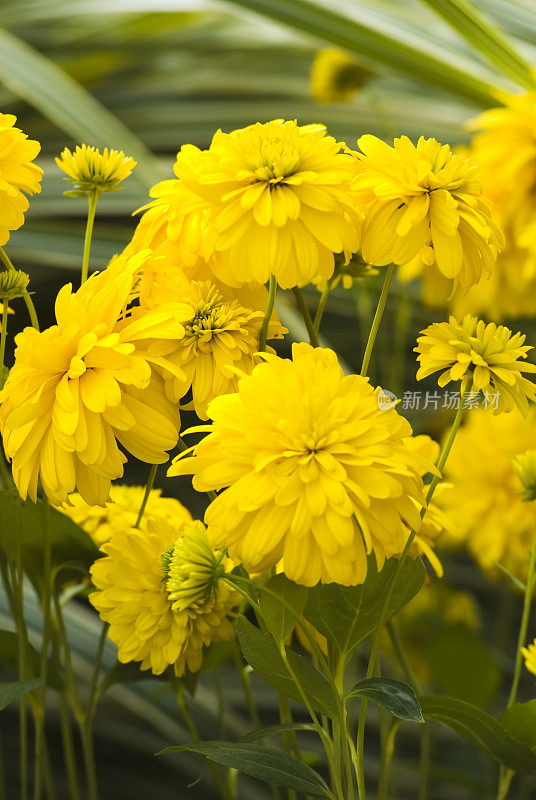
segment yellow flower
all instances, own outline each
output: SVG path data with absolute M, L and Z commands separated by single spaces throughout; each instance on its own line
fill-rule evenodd
M 105 192 L 117 191 L 124 187 L 117 186 L 130 175 L 136 164 L 134 159 L 126 156 L 122 151 L 104 149 L 102 155 L 97 148 L 83 144 L 76 146 L 74 153 L 65 147 L 60 157 L 55 159 L 58 166 L 70 177 L 66 179 L 73 184 L 73 190 L 64 193 L 69 197 L 82 197 L 94 191 L 99 195 Z
M 527 450 L 526 452 L 513 459 L 513 467 L 523 487 L 522 495 L 525 501 L 530 502 L 536 500 L 536 450 Z
M 536 515 L 533 504 L 523 502 L 519 480 L 513 466 L 513 459 L 528 448 L 536 450 L 536 412 L 533 407 L 525 419 L 516 409 L 509 414 L 493 415 L 484 410 L 474 409 L 458 432 L 445 468 L 445 475 L 448 485 L 436 500 L 452 520 L 451 533 L 458 537 L 458 541 L 465 544 L 479 565 L 493 576 L 500 575 L 495 564 L 500 563 L 517 578 L 526 583 L 529 563 L 529 557 L 536 519 Z
M 126 456 L 119 450 L 118 444 L 137 458 L 150 464 L 165 463 L 168 451 L 177 444 L 179 425 L 178 409 L 166 399 L 162 380 L 151 366 L 165 367 L 180 374 L 173 365 L 147 352 L 149 345 L 161 339 L 179 339 L 185 330 L 177 319 L 177 306 L 152 312 L 128 311 L 127 305 L 140 268 L 150 254 L 146 252 L 129 260 L 115 259 L 107 270 L 90 278 L 75 294 L 70 284 L 60 289 L 55 306 L 57 324 L 41 332 L 29 327 L 16 337 L 15 363 L 0 396 L 0 427 L 7 457 L 12 460 L 13 476 L 21 497 L 36 499 L 38 479 L 52 503 L 61 505 L 76 488 L 89 505 L 104 504 L 107 500 L 111 480 L 121 477 Z
M 85 530 L 99 547 L 110 539 L 118 531 L 134 527 L 145 492 L 145 487 L 125 485 L 115 483 L 110 486 L 109 500 L 104 507 L 87 504 L 77 492 L 69 495 L 68 502 L 59 509 Z M 179 525 L 192 519 L 189 512 L 176 498 L 162 497 L 160 489 L 152 489 L 150 493 L 141 523 L 140 528 L 145 531 L 149 522 L 160 519 L 165 519 L 171 524 Z
M 373 73 L 363 67 L 352 57 L 343 51 L 333 48 L 327 48 L 319 51 L 316 55 L 312 66 L 310 91 L 314 99 L 321 104 L 328 104 L 348 101 L 355 95 L 366 81 Z
M 41 191 L 40 184 L 43 172 L 41 168 L 32 163 L 41 150 L 39 142 L 30 139 L 19 129 L 15 127 L 16 116 L 0 113 L 0 246 L 5 245 L 9 240 L 10 232 L 19 229 L 24 223 L 24 214 L 30 205 L 25 194 L 32 195 Z
M 526 336 L 520 333 L 512 334 L 508 328 L 491 323 L 487 324 L 468 314 L 461 323 L 451 316 L 449 322 L 434 323 L 422 331 L 415 348 L 420 366 L 417 375 L 418 381 L 440 370 L 444 370 L 438 379 L 438 386 L 443 387 L 452 381 L 459 381 L 471 375 L 473 390 L 497 397 L 495 412 L 510 411 L 516 406 L 526 415 L 529 407 L 528 402 L 536 400 L 536 386 L 520 374 L 524 372 L 536 373 L 536 366 L 530 363 L 522 363 L 519 359 L 527 358 L 527 353 L 533 347 L 523 345 Z
M 361 215 L 356 209 L 355 195 L 350 186 L 354 173 L 354 158 L 340 149 L 345 146 L 327 135 L 324 125 L 298 126 L 296 121 L 275 120 L 264 124 L 258 123 L 228 134 L 217 131 L 207 152 L 190 145 L 183 146 L 178 155 L 175 172 L 182 184 L 211 205 L 212 246 L 219 264 L 219 278 L 229 285 L 251 282 L 265 283 L 272 273 L 283 288 L 306 284 L 315 278 L 328 279 L 334 269 L 334 253 L 343 252 L 348 256 L 360 247 L 357 228 Z M 184 231 L 185 247 L 190 246 L 190 234 Z M 191 245 L 199 246 L 192 236 Z
M 475 175 L 476 169 L 467 158 L 452 153 L 448 145 L 442 145 L 434 139 L 420 138 L 416 146 L 405 136 L 395 140 L 393 148 L 370 134 L 359 138 L 358 169 L 355 185 L 365 206 L 361 250 L 364 260 L 378 266 L 391 263 L 404 264 L 414 259 L 438 270 L 447 278 L 453 280 L 453 290 L 459 286 L 465 291 L 482 277 L 490 275 L 499 249 L 503 243 L 503 236 L 491 216 L 487 201 L 483 198 L 481 186 Z
M 0 273 L 0 298 L 5 301 L 9 301 L 23 296 L 24 291 L 27 287 L 29 283 L 29 275 L 21 270 L 12 269 Z
M 419 509 L 424 501 L 419 471 L 424 463 L 403 444 L 412 431 L 407 421 L 393 408 L 381 411 L 378 399 L 379 389 L 374 390 L 365 377 L 344 375 L 333 351 L 295 343 L 292 361 L 270 355 L 239 381 L 237 393 L 218 397 L 207 408 L 214 425 L 201 428 L 211 432 L 194 449 L 194 457 L 174 461 L 168 475 L 194 474 L 193 485 L 199 491 L 228 487 L 209 506 L 205 519 L 213 546 L 229 548 L 230 556 L 254 572 L 267 570 L 283 558 L 284 573 L 292 580 L 310 586 L 320 581 L 354 585 L 366 579 L 366 553 L 374 550 L 380 570 L 386 557 L 402 552 L 409 528 L 420 527 Z
M 166 393 L 170 400 L 177 402 L 191 389 L 193 407 L 200 419 L 207 419 L 207 405 L 214 397 L 236 391 L 238 380 L 236 370 L 249 374 L 258 361 L 259 336 L 265 313 L 244 307 L 238 300 L 225 300 L 221 291 L 210 281 L 198 282 L 185 280 L 182 292 L 177 297 L 190 310 L 183 316 L 184 336 L 178 340 L 159 343 L 156 352 L 178 367 L 183 373 L 183 378 L 164 372 Z M 270 321 L 268 329 L 268 338 L 281 338 L 288 331 L 276 321 Z M 143 304 L 143 285 L 142 281 L 142 308 Z
M 141 669 L 150 669 L 155 674 L 161 674 L 172 664 L 176 676 L 181 677 L 188 668 L 193 673 L 201 667 L 204 648 L 214 641 L 232 640 L 234 632 L 230 617 L 233 609 L 240 601 L 240 597 L 217 578 L 228 562 L 221 560 L 221 554 L 211 553 L 203 524 L 197 521 L 172 524 L 161 518 L 150 521 L 144 531 L 132 529 L 116 532 L 111 540 L 102 547 L 105 557 L 97 560 L 91 567 L 92 580 L 97 590 L 90 595 L 90 600 L 104 621 L 109 622 L 109 637 L 118 646 L 118 657 L 121 662 L 139 661 Z
M 521 648 L 521 652 L 524 658 L 525 664 L 526 669 L 533 674 L 536 675 L 536 638 L 532 644 L 527 645 L 527 647 Z

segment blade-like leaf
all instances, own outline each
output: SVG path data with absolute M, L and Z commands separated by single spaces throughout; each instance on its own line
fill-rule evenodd
M 362 697 L 389 711 L 395 716 L 406 721 L 418 723 L 424 722 L 419 702 L 412 689 L 408 684 L 393 679 L 381 678 L 371 678 L 358 683 L 347 693 L 347 699 L 355 697 Z
M 0 81 L 15 94 L 27 101 L 78 142 L 83 142 L 90 145 L 120 149 L 135 159 L 138 163 L 132 177 L 146 189 L 156 183 L 160 176 L 159 163 L 140 140 L 111 112 L 52 61 L 6 30 L 0 28 Z
M 184 751 L 198 753 L 222 765 L 272 784 L 317 797 L 332 797 L 329 789 L 320 775 L 297 759 L 279 750 L 249 743 L 233 743 L 220 741 L 196 742 L 181 746 L 165 748 L 158 755 Z
M 274 637 L 279 641 L 285 641 L 296 625 L 296 618 L 300 619 L 307 597 L 308 591 L 307 587 L 301 586 L 291 581 L 283 573 L 272 577 L 266 582 L 266 589 L 270 590 L 273 594 L 261 590 L 260 599 L 261 614 L 266 625 Z M 293 613 L 278 599 L 280 596 L 293 609 Z
M 40 686 L 43 682 L 41 678 L 36 678 L 18 682 L 0 682 L 0 710 L 3 709 L 12 702 L 16 700 Z
M 530 66 L 516 49 L 499 27 L 483 14 L 468 0 L 424 0 L 432 9 L 440 15 L 471 44 L 488 58 L 507 74 L 514 78 L 519 84 L 528 89 L 534 89 L 536 85 L 533 73 Z
M 477 707 L 464 701 L 453 698 L 436 696 L 424 696 L 419 699 L 425 720 L 435 720 L 449 727 L 471 744 L 514 771 L 523 774 L 536 774 L 536 755 L 526 746 L 512 737 L 503 725 L 488 714 Z
M 372 20 L 364 22 L 356 20 L 332 10 L 328 6 L 309 0 L 228 0 L 235 4 L 270 18 L 290 27 L 310 34 L 323 41 L 332 43 L 374 63 L 378 63 L 429 84 L 449 91 L 484 105 L 497 104 L 496 94 L 493 86 L 485 81 L 441 58 L 423 43 L 420 48 L 409 45 L 402 34 L 398 37 L 387 34 Z
M 239 740 L 242 742 L 253 742 L 290 731 L 301 731 L 316 732 L 315 726 L 311 723 L 285 723 L 287 724 L 272 725 L 255 730 L 244 736 Z
M 500 718 L 500 722 L 514 738 L 528 746 L 531 751 L 536 752 L 536 699 L 523 703 L 516 703 L 506 710 Z

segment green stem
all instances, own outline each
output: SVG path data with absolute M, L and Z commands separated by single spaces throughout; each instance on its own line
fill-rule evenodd
M 394 651 L 407 683 L 411 686 L 414 692 L 418 694 L 420 693 L 416 680 L 403 652 L 401 643 L 393 621 L 391 620 L 386 623 L 386 627 L 393 646 Z
M 422 727 L 421 736 L 421 748 L 419 774 L 419 787 L 417 800 L 427 800 L 428 795 L 429 773 L 430 769 L 431 747 L 431 735 L 429 722 L 425 722 Z
M 251 688 L 251 684 L 249 676 L 249 668 L 244 665 L 242 660 L 242 656 L 236 641 L 233 648 L 233 653 L 243 689 L 247 707 L 254 728 L 261 728 L 261 723 Z
M 51 603 L 52 589 L 51 582 L 52 578 L 51 565 L 51 540 L 48 502 L 42 503 L 43 525 L 43 562 L 44 566 L 43 573 L 43 581 L 41 589 L 41 603 L 43 623 L 43 632 L 40 676 L 43 681 L 42 687 L 39 693 L 39 710 L 34 710 L 35 726 L 35 767 L 34 800 L 40 800 L 42 788 L 41 784 L 45 769 L 44 758 L 45 751 L 44 730 L 44 721 L 48 671 L 48 655 L 51 624 Z
M 139 510 L 136 522 L 134 527 L 138 529 L 140 528 L 141 523 L 150 494 L 153 488 L 158 466 L 159 465 L 152 465 L 146 485 L 144 494 L 141 506 Z
M 87 280 L 88 276 L 91 243 L 94 221 L 98 196 L 97 192 L 94 190 L 88 194 L 88 215 L 87 219 L 84 243 L 83 260 L 82 264 L 81 285 Z
M 328 280 L 320 298 L 314 320 L 313 324 L 313 328 L 316 334 L 318 334 L 323 316 L 330 294 L 332 290 L 332 285 L 330 280 Z
M 382 748 L 377 800 L 388 800 L 388 792 L 390 771 L 394 750 L 395 740 L 398 729 L 401 723 L 399 719 L 394 719 L 385 741 L 384 747 Z
M 92 726 L 92 721 L 89 716 L 80 728 L 81 741 L 85 768 L 88 793 L 89 800 L 99 800 L 98 788 L 96 776 L 96 770 L 93 741 Z
M 390 600 L 404 564 L 415 537 L 417 531 L 411 531 L 397 564 L 395 571 L 386 592 L 378 623 L 375 632 L 366 675 L 367 679 L 373 676 L 379 647 L 381 631 L 384 625 Z M 421 519 L 423 519 L 434 493 L 436 487 L 441 479 L 443 470 L 462 419 L 465 405 L 465 397 L 470 385 L 470 380 L 462 382 L 460 404 L 447 439 L 437 462 L 436 467 L 439 474 L 433 476 L 426 498 L 425 506 L 421 510 Z M 367 701 L 364 697 L 361 703 L 358 725 L 358 733 L 356 746 L 358 762 L 358 787 L 360 800 L 364 800 L 365 796 L 364 769 L 364 737 Z
M 259 352 L 264 352 L 266 348 L 269 324 L 273 313 L 277 289 L 277 282 L 274 274 L 270 275 L 267 306 L 259 336 Z
M 108 623 L 102 625 L 98 643 L 88 697 L 86 713 L 86 717 L 93 718 L 99 697 L 98 686 L 98 679 L 101 668 L 102 660 L 107 637 L 108 627 Z
M 2 374 L 5 363 L 5 352 L 7 333 L 8 315 L 9 307 L 9 303 L 6 299 L 3 304 L 2 320 L 1 324 L 0 341 L 0 381 L 2 378 Z
M 360 373 L 361 376 L 366 376 L 368 371 L 370 360 L 375 342 L 381 322 L 385 307 L 391 284 L 396 271 L 397 265 L 392 264 L 388 267 L 386 276 L 383 285 L 366 346 Z
M 311 345 L 314 347 L 319 347 L 319 342 L 317 332 L 314 326 L 308 309 L 301 291 L 297 286 L 292 289 L 296 302 L 298 308 L 305 324 Z
M 71 800 L 81 800 L 81 795 L 79 787 L 74 747 L 70 712 L 67 697 L 65 690 L 61 690 L 59 694 L 60 712 L 60 720 L 64 758 L 68 781 Z
M 27 289 L 24 289 L 22 295 L 29 314 L 32 326 L 39 332 L 40 329 L 36 311 L 30 295 Z M 4 249 L 0 245 L 0 258 L 3 262 L 7 270 L 14 270 L 15 268 Z
M 294 731 L 283 732 L 282 738 L 283 748 L 286 753 L 294 755 L 294 757 L 301 761 L 302 759 L 296 735 Z M 286 696 L 278 691 L 278 703 L 280 720 L 282 724 L 292 724 L 293 720 L 288 699 Z M 296 800 L 296 791 L 288 788 L 287 793 L 288 800 Z

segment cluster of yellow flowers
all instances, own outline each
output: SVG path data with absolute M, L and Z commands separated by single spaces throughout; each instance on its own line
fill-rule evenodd
M 265 343 L 287 334 L 272 308 L 275 285 L 283 289 L 338 280 L 359 251 L 367 269 L 416 262 L 465 290 L 490 274 L 503 241 L 470 161 L 432 139 L 396 139 L 393 148 L 371 136 L 360 137 L 358 153 L 327 135 L 325 126 L 276 120 L 227 133 L 217 131 L 208 150 L 183 145 L 174 167 L 175 178 L 156 184 L 130 243 L 102 273 L 93 273 L 76 291 L 65 285 L 56 297 L 56 324 L 43 331 L 28 327 L 16 337 L 15 363 L 0 394 L 0 431 L 20 496 L 36 501 L 39 483 L 49 500 L 86 529 L 105 554 L 93 565 L 91 602 L 108 623 L 122 661 L 135 660 L 159 675 L 171 664 L 177 675 L 200 668 L 203 649 L 212 641 L 232 637 L 231 613 L 239 598 L 220 577 L 237 561 L 253 572 L 281 568 L 290 579 L 309 587 L 320 581 L 353 586 L 366 580 L 367 555 L 374 552 L 378 568 L 411 545 L 410 556 L 426 555 L 439 575 L 442 570 L 433 545 L 448 524 L 443 490 L 438 505 L 428 502 L 435 486 L 423 483 L 427 473 L 435 476 L 439 447 L 427 437 L 414 437 L 410 425 L 395 407 L 383 408 L 380 393 L 365 376 L 345 375 L 333 350 L 294 343 L 291 358 L 281 358 Z M 528 410 L 536 389 L 522 374 L 536 369 L 523 361 L 529 349 L 520 334 L 468 317 L 430 326 L 418 341 L 421 378 L 443 369 L 440 386 L 452 380 L 500 392 L 499 411 Z M 151 465 L 166 463 L 179 440 L 181 408 L 211 422 L 191 430 L 209 434 L 172 461 L 168 476 L 191 474 L 199 492 L 218 492 L 200 523 L 178 501 L 162 498 L 158 492 L 111 484 L 122 476 L 127 453 Z M 36 152 L 8 117 L 0 135 L 0 208 L 11 208 L 13 196 L 21 213 L 5 216 L 9 230 L 17 228 L 26 202 L 21 192 L 37 191 L 40 171 L 30 163 Z M 135 164 L 122 153 L 83 146 L 57 159 L 79 196 L 115 190 Z M 15 140 L 16 169 L 5 168 L 1 148 L 5 131 Z M 515 412 L 496 418 L 505 426 L 518 423 Z M 461 445 L 479 419 L 476 414 L 460 436 Z

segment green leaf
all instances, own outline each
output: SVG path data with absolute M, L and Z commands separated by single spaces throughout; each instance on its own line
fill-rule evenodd
M 260 607 L 262 617 L 267 627 L 278 642 L 284 641 L 295 627 L 297 619 L 301 618 L 308 594 L 308 587 L 301 586 L 288 579 L 283 573 L 270 578 L 265 585 L 266 589 L 274 593 L 276 597 L 260 589 Z M 283 598 L 294 611 L 294 615 L 279 601 L 278 597 Z
M 0 710 L 3 709 L 12 702 L 39 687 L 43 682 L 41 678 L 36 678 L 18 682 L 0 682 Z
M 396 680 L 385 678 L 370 678 L 357 683 L 347 694 L 347 699 L 355 697 L 363 697 L 373 702 L 380 707 L 389 711 L 395 716 L 405 721 L 419 723 L 424 722 L 419 702 L 412 689 L 408 684 Z
M 247 734 L 240 739 L 241 742 L 252 742 L 267 738 L 291 731 L 301 731 L 316 732 L 315 726 L 311 723 L 285 723 L 287 724 L 272 725 L 255 730 Z
M 435 52 L 424 39 L 415 47 L 409 43 L 403 29 L 398 35 L 386 33 L 382 24 L 375 15 L 362 16 L 362 20 L 357 20 L 331 9 L 328 5 L 308 0 L 232 0 L 233 4 L 243 7 L 277 21 L 289 27 L 309 34 L 325 42 L 329 42 L 354 54 L 361 59 L 367 59 L 429 84 L 449 91 L 487 106 L 497 104 L 495 89 L 493 85 L 458 67 Z
M 158 162 L 137 136 L 130 131 L 118 118 L 53 62 L 26 43 L 6 30 L 0 28 L 0 80 L 6 87 L 38 109 L 44 116 L 57 125 L 77 142 L 83 142 L 90 145 L 124 150 L 126 154 L 133 157 L 138 163 L 132 177 L 146 189 L 153 185 L 161 177 Z
M 533 90 L 536 86 L 531 67 L 514 47 L 508 38 L 498 26 L 488 18 L 468 0 L 424 0 L 433 10 L 441 16 L 472 45 L 507 74 L 513 78 L 524 88 Z
M 521 742 L 534 752 L 536 752 L 536 699 L 523 703 L 517 703 L 506 710 L 500 718 L 500 722 L 503 726 L 517 741 Z
M 348 660 L 358 644 L 375 630 L 384 604 L 387 590 L 398 564 L 398 559 L 393 558 L 386 561 L 382 570 L 378 573 L 375 558 L 372 554 L 368 559 L 368 568 L 365 583 L 360 587 L 343 587 L 332 584 L 318 585 L 310 590 L 304 615 Z M 388 605 L 385 622 L 391 618 L 418 593 L 423 584 L 426 573 L 424 566 L 420 558 L 408 558 L 402 568 Z
M 155 678 L 150 670 L 141 670 L 138 662 L 134 662 L 122 663 L 118 661 L 106 674 L 104 679 L 100 687 L 101 696 L 107 689 L 116 684 L 127 683 L 131 683 Z
M 245 617 L 241 616 L 236 627 L 237 636 L 245 659 L 257 674 L 279 691 L 298 702 L 303 703 L 300 692 L 289 673 L 271 634 L 261 631 L 250 623 Z M 338 713 L 334 698 L 329 685 L 325 678 L 315 669 L 311 663 L 292 650 L 287 648 L 287 657 L 290 665 L 295 672 L 306 695 L 313 709 L 335 719 Z
M 275 785 L 294 790 L 303 794 L 318 797 L 328 797 L 332 796 L 324 780 L 318 773 L 295 758 L 279 750 L 249 743 L 233 743 L 221 741 L 196 742 L 181 746 L 165 748 L 157 755 L 186 751 L 200 754 L 222 765 Z
M 468 742 L 515 772 L 523 774 L 536 774 L 536 755 L 527 747 L 512 737 L 504 726 L 484 711 L 475 706 L 464 701 L 453 698 L 436 696 L 424 696 L 419 699 L 425 720 L 434 720 L 440 722 L 453 730 Z
M 88 534 L 68 517 L 41 501 L 34 503 L 30 500 L 22 502 L 15 491 L 0 490 L 0 540 L 8 552 L 15 553 L 19 538 L 22 545 L 22 561 L 24 570 L 35 586 L 39 587 L 43 573 L 43 551 L 44 525 L 48 522 L 51 540 L 51 558 L 52 568 L 60 571 L 60 582 L 64 583 L 72 579 L 80 578 L 80 572 L 87 572 L 90 566 L 100 553 Z

